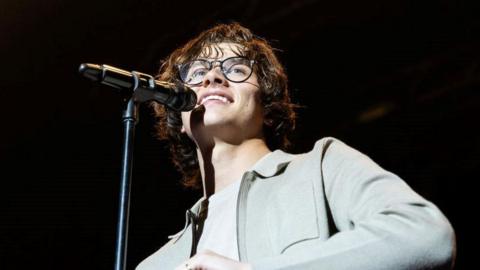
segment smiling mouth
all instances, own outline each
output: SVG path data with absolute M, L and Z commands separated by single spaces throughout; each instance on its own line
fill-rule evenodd
M 230 100 L 225 97 L 217 95 L 209 95 L 202 99 L 200 104 L 204 104 L 207 101 L 211 100 L 215 100 L 220 101 L 226 104 L 228 104 L 233 103 Z

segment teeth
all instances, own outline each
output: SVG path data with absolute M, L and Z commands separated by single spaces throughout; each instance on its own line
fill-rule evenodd
M 221 101 L 225 103 L 230 103 L 228 99 L 226 97 L 215 95 L 210 95 L 208 96 L 204 98 L 203 98 L 201 103 L 203 104 L 205 101 L 210 100 L 217 100 Z

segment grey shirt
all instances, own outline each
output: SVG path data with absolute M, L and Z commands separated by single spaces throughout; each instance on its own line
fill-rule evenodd
M 370 270 L 385 269 L 451 269 L 455 255 L 455 238 L 453 230 L 447 219 L 435 205 L 421 197 L 396 175 L 383 169 L 365 155 L 333 138 L 322 138 L 309 153 L 294 155 L 276 150 L 245 173 L 241 181 L 236 212 L 239 260 L 251 263 L 254 269 L 325 269 L 329 270 L 356 269 Z M 146 259 L 138 266 L 137 270 L 173 269 L 189 257 L 192 243 L 192 225 L 188 221 L 186 227 L 158 251 Z M 192 213 L 200 214 L 205 201 L 204 197 L 191 208 Z

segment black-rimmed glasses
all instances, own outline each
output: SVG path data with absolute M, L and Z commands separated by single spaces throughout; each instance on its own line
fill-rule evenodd
M 253 65 L 255 61 L 242 57 L 231 57 L 220 61 L 218 60 L 211 61 L 204 59 L 199 59 L 179 65 L 178 66 L 180 78 L 186 85 L 197 85 L 202 83 L 205 76 L 211 69 L 215 67 L 214 63 L 219 63 L 220 68 L 222 73 L 227 80 L 238 83 L 245 81 L 250 77 L 253 72 Z

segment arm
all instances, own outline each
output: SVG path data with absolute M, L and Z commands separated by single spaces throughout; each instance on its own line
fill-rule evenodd
M 451 269 L 455 251 L 455 243 L 453 230 L 444 216 L 435 206 L 418 195 L 412 190 L 397 176 L 382 169 L 366 156 L 336 140 L 329 139 L 324 141 L 322 145 L 318 145 L 324 153 L 321 166 L 326 196 L 336 225 L 340 231 L 326 241 L 320 242 L 307 250 L 298 250 L 273 257 L 251 262 L 254 270 L 273 269 L 325 269 L 329 270 L 358 269 L 366 270 L 379 269 Z

